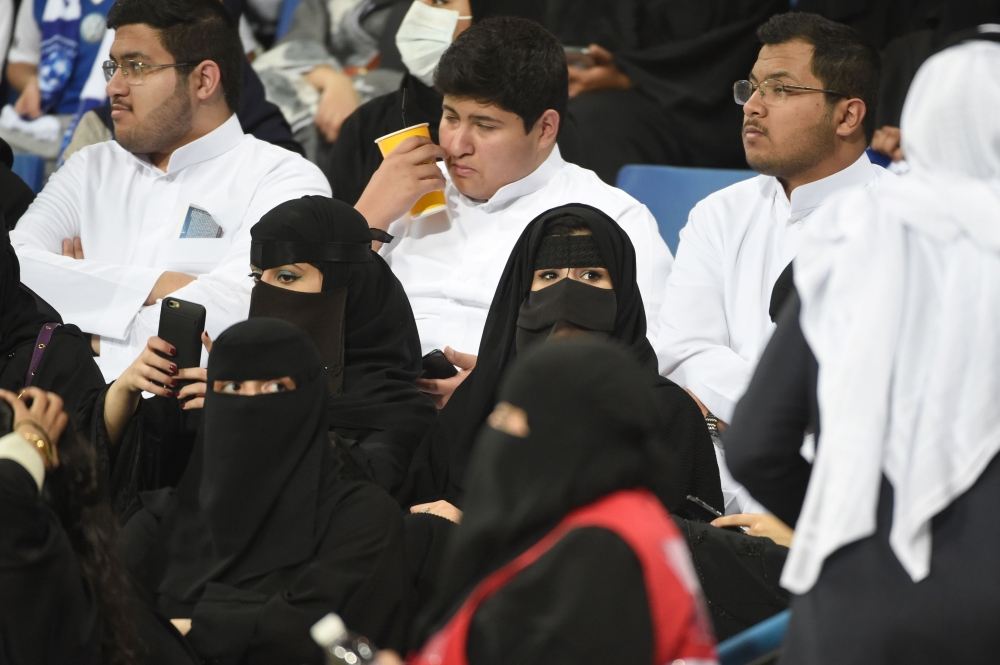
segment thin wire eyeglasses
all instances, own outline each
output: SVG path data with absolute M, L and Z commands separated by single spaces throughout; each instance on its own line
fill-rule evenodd
M 741 80 L 734 83 L 733 88 L 734 99 L 737 104 L 742 106 L 748 102 L 755 91 L 759 92 L 761 101 L 768 105 L 779 105 L 784 102 L 789 90 L 809 92 L 818 92 L 841 97 L 848 97 L 842 93 L 830 90 L 788 84 L 772 79 L 768 79 L 756 85 L 748 80 Z
M 169 68 L 193 66 L 199 63 L 177 63 L 154 65 L 150 65 L 140 62 L 132 60 L 123 60 L 120 64 L 108 59 L 102 65 L 103 70 L 106 81 L 110 82 L 116 71 L 120 69 L 125 80 L 129 85 L 139 85 L 143 84 L 146 70 L 153 70 Z

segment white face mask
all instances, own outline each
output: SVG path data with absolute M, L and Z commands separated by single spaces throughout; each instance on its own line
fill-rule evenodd
M 459 20 L 471 20 L 471 16 L 460 16 L 457 11 L 431 7 L 415 0 L 405 16 L 396 35 L 396 44 L 403 62 L 410 73 L 429 86 L 433 86 L 433 74 L 442 55 L 452 43 L 452 38 Z

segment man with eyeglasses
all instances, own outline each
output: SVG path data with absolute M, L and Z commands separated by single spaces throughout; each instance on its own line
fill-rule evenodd
M 768 313 L 776 281 L 796 255 L 803 230 L 815 209 L 854 187 L 874 187 L 891 174 L 871 164 L 865 153 L 873 132 L 880 73 L 879 53 L 857 30 L 809 13 L 788 13 L 773 17 L 757 30 L 762 47 L 748 79 L 734 84 L 734 98 L 744 111 L 742 131 L 747 163 L 761 175 L 721 190 L 697 204 L 681 234 L 675 264 L 667 281 L 656 346 L 661 373 L 685 387 L 700 404 L 713 435 L 724 429 L 749 382 L 757 360 L 775 327 Z M 728 474 L 719 438 L 715 436 L 728 513 L 763 511 Z
M 247 276 L 251 226 L 277 204 L 306 195 L 330 195 L 330 186 L 320 170 L 297 154 L 245 135 L 234 112 L 240 99 L 244 55 L 234 21 L 218 0 L 119 0 L 109 12 L 108 25 L 117 32 L 104 68 L 116 139 L 79 150 L 49 181 L 10 236 L 21 263 L 22 281 L 60 312 L 64 320 L 91 334 L 98 361 L 108 381 L 115 379 L 140 353 L 148 338 L 158 333 L 159 300 L 168 294 L 207 307 L 207 331 L 212 337 L 248 314 L 251 281 Z

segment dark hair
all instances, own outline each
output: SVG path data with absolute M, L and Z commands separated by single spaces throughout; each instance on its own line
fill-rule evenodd
M 107 22 L 108 28 L 117 29 L 125 25 L 144 24 L 154 29 L 164 47 L 177 63 L 190 62 L 196 65 L 176 68 L 182 76 L 187 77 L 197 64 L 210 59 L 218 65 L 226 103 L 230 110 L 236 112 L 242 91 L 245 56 L 235 21 L 219 0 L 117 0 L 109 12 Z
M 592 232 L 590 225 L 580 217 L 575 215 L 565 215 L 549 222 L 545 228 L 545 237 L 581 235 L 590 235 Z
M 462 33 L 442 56 L 435 74 L 435 85 L 443 94 L 472 99 L 481 104 L 493 104 L 520 117 L 528 134 L 546 110 L 553 109 L 564 119 L 568 97 L 568 71 L 563 47 L 553 34 L 535 22 L 520 18 L 503 16 L 487 19 L 474 24 Z
M 127 580 L 115 553 L 116 523 L 99 480 L 94 450 L 88 442 L 75 432 L 71 423 L 64 431 L 57 445 L 59 466 L 47 472 L 43 490 L 43 498 L 60 520 L 87 580 L 95 595 L 102 622 L 102 662 L 112 665 L 133 665 L 145 660 L 145 654 L 129 612 Z
M 810 70 L 822 83 L 823 87 L 843 94 L 850 98 L 860 98 L 866 104 L 866 114 L 863 120 L 863 127 L 868 143 L 872 139 L 875 129 L 881 71 L 881 59 L 878 51 L 868 38 L 852 27 L 832 21 L 817 14 L 798 12 L 790 12 L 773 16 L 757 29 L 757 36 L 763 45 L 781 44 L 800 39 L 814 47 Z M 833 101 L 833 95 L 827 95 L 828 103 Z

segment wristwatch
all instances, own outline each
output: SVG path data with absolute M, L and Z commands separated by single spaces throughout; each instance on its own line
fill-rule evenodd
M 720 432 L 718 425 L 719 421 L 717 417 L 709 411 L 705 416 L 705 420 L 710 434 L 714 437 L 719 436 Z

